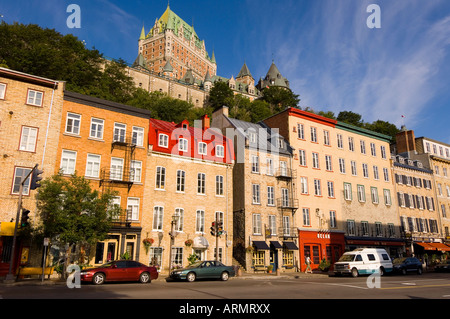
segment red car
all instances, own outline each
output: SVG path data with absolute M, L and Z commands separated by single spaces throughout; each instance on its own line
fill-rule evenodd
M 158 278 L 158 273 L 156 267 L 147 266 L 136 261 L 124 260 L 119 260 L 117 261 L 112 261 L 95 268 L 85 269 L 80 272 L 81 281 L 86 282 L 91 282 L 97 285 L 103 284 L 104 282 L 123 281 L 138 281 L 142 283 L 148 283 Z

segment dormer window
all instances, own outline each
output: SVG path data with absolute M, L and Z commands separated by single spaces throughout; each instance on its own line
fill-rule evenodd
M 158 146 L 167 148 L 168 146 L 168 135 L 164 134 L 159 134 L 158 145 Z
M 188 140 L 183 138 L 179 138 L 179 151 L 181 151 L 186 152 L 188 149 Z

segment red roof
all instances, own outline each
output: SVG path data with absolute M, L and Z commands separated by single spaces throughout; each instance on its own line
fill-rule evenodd
M 170 122 L 154 119 L 150 119 L 149 132 L 149 144 L 153 146 L 153 151 L 160 152 L 177 156 L 182 156 L 211 161 L 215 162 L 231 164 L 235 158 L 233 145 L 232 141 L 224 136 L 218 131 L 209 127 L 209 124 L 206 129 L 198 127 L 192 127 L 187 120 L 177 123 Z M 187 147 L 186 151 L 180 150 L 179 145 L 180 138 L 187 140 Z M 199 149 L 199 143 L 206 143 L 206 154 L 200 154 Z M 220 153 L 220 146 L 223 146 L 223 157 Z M 160 134 L 162 135 L 160 144 Z M 219 151 L 217 148 L 219 145 Z M 209 121 L 207 117 L 205 118 Z

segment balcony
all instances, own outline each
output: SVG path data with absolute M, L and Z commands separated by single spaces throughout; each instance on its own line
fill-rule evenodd
M 118 216 L 112 219 L 112 223 L 113 227 L 125 227 L 130 228 L 131 226 L 132 217 L 132 213 L 131 209 L 126 209 L 128 210 L 125 210 Z
M 284 239 L 293 238 L 298 238 L 298 229 L 295 227 L 279 227 L 278 230 L 278 236 L 284 238 Z
M 299 206 L 299 202 L 298 199 L 286 198 L 278 198 L 277 201 L 277 207 L 282 209 L 286 209 L 297 210 Z
M 296 170 L 293 170 L 289 168 L 279 168 L 275 173 L 275 177 L 279 179 L 290 180 L 295 179 L 296 175 Z
M 100 186 L 103 184 L 107 184 L 111 186 L 126 186 L 129 190 L 134 183 L 135 177 L 134 170 L 115 169 L 107 168 L 102 168 L 100 172 Z

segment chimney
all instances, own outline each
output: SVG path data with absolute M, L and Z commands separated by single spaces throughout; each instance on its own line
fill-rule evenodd
M 403 153 L 416 152 L 415 139 L 414 131 L 412 130 L 407 130 L 405 126 L 402 126 L 401 130 L 400 132 L 396 134 L 396 143 L 397 153 L 399 154 Z
M 219 129 L 222 130 L 224 129 L 224 117 L 228 117 L 229 115 L 229 108 L 226 106 L 222 106 L 214 111 L 212 115 L 212 121 L 211 126 Z
M 210 119 L 206 113 L 203 117 L 202 115 L 202 129 L 205 130 L 209 129 L 210 127 Z

